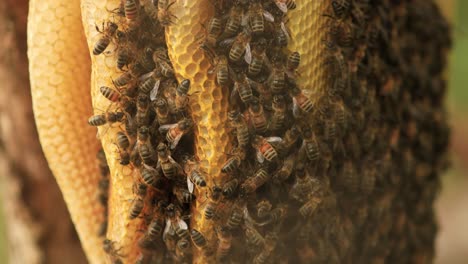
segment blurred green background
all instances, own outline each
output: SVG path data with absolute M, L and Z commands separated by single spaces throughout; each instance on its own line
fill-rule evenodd
M 468 172 L 468 91 L 467 87 L 468 81 L 468 0 L 458 0 L 452 5 L 448 0 L 439 0 L 447 15 L 452 17 L 454 44 L 451 56 L 451 64 L 448 72 L 449 82 L 449 91 L 447 99 L 447 104 L 450 115 L 450 121 L 452 128 L 451 148 L 452 162 L 452 166 L 442 179 L 442 191 L 436 203 L 436 210 L 439 221 L 439 233 L 436 243 L 437 250 L 435 263 L 440 264 L 449 264 L 468 263 L 468 191 L 468 179 L 466 175 Z
M 468 0 L 459 0 L 454 2 L 447 0 L 439 0 L 445 13 L 450 16 L 453 26 L 454 45 L 451 57 L 451 64 L 448 72 L 449 88 L 447 103 L 450 114 L 450 122 L 452 126 L 452 167 L 442 179 L 443 187 L 436 204 L 440 232 L 436 242 L 437 252 L 435 263 L 440 264 L 447 264 L 468 263 L 468 180 L 465 176 L 468 172 L 468 90 L 466 86 L 468 80 Z M 3 207 L 0 213 L 0 263 L 7 263 L 7 246 L 5 238 L 5 226 L 3 222 Z

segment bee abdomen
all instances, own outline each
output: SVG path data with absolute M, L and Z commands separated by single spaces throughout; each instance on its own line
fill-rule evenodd
M 191 238 L 193 242 L 197 247 L 202 248 L 206 246 L 207 244 L 207 242 L 205 238 L 198 230 L 194 229 L 192 229 L 191 232 Z
M 98 55 L 104 52 L 107 47 L 108 47 L 110 43 L 110 39 L 106 37 L 102 37 L 104 38 L 100 38 L 96 43 L 93 49 L 93 55 Z
M 88 120 L 88 124 L 92 126 L 101 126 L 107 123 L 106 116 L 104 114 L 100 114 L 100 115 L 91 116 Z
M 120 98 L 120 94 L 116 91 L 113 89 L 109 87 L 103 86 L 101 86 L 100 89 L 101 94 L 106 98 L 111 101 L 113 102 L 117 102 Z
M 142 211 L 144 206 L 144 203 L 142 199 L 137 199 L 133 202 L 135 203 L 132 205 L 129 217 L 130 219 L 134 219 L 138 217 Z
M 149 76 L 139 87 L 141 92 L 147 94 L 152 90 L 155 85 L 156 82 L 154 78 L 150 77 Z
M 125 15 L 128 20 L 133 21 L 137 19 L 138 15 L 138 8 L 135 0 L 126 0 L 124 8 L 125 10 Z

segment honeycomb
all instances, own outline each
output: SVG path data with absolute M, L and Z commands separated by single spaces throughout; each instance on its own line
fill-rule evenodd
M 95 263 L 101 263 L 105 256 L 103 252 L 97 249 L 101 247 L 101 240 L 94 235 L 97 231 L 102 220 L 102 207 L 96 203 L 95 194 L 99 173 L 96 158 L 89 154 L 98 151 L 99 143 L 95 136 L 95 130 L 87 125 L 83 116 L 88 116 L 92 113 L 91 96 L 89 92 L 90 72 L 90 61 L 87 49 L 85 36 L 82 30 L 79 1 L 74 1 L 69 3 L 59 2 L 30 1 L 28 27 L 28 47 L 29 67 L 34 114 L 41 144 L 50 167 L 57 180 L 71 214 L 72 218 L 90 262 Z

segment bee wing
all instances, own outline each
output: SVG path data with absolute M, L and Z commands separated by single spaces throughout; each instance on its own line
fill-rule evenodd
M 291 38 L 290 35 L 289 31 L 284 23 L 285 22 L 281 22 L 280 27 L 281 25 L 281 29 L 284 33 L 288 41 L 290 41 Z
M 186 230 L 188 229 L 188 225 L 187 224 L 184 220 L 180 219 L 178 222 L 178 225 L 180 229 Z
M 194 189 L 194 184 L 191 180 L 189 176 L 187 176 L 187 186 L 190 193 L 193 193 Z
M 236 95 L 238 94 L 238 90 L 236 85 L 235 84 L 231 92 L 230 97 L 230 102 L 235 102 L 236 100 Z
M 147 170 L 157 173 L 157 170 L 154 168 L 148 165 L 143 163 L 144 166 Z
M 176 122 L 175 124 L 171 124 L 163 125 L 159 127 L 159 132 L 163 134 L 168 132 L 168 130 L 178 125 L 177 124 Z
M 181 133 L 175 137 L 173 142 L 171 144 L 170 148 L 171 150 L 175 149 L 175 148 L 179 142 L 183 135 L 183 133 Z
M 158 81 L 157 79 L 153 88 L 150 93 L 150 99 L 151 101 L 155 101 L 156 100 L 160 85 L 160 79 L 158 79 Z
M 154 73 L 153 71 L 146 73 L 139 77 L 139 81 L 143 81 L 152 76 Z
M 297 101 L 295 97 L 293 97 L 293 114 L 295 118 L 296 116 L 296 118 L 300 116 L 300 111 Z
M 263 15 L 267 21 L 272 22 L 274 22 L 274 18 L 273 15 L 269 12 L 265 10 L 263 11 Z
M 280 137 L 267 137 L 266 140 L 271 143 L 277 142 L 281 142 L 282 140 L 282 138 Z
M 263 163 L 265 159 L 262 153 L 258 150 L 256 152 L 256 156 L 259 163 Z
M 275 3 L 278 8 L 284 13 L 287 13 L 288 9 L 286 3 L 282 1 L 278 0 L 275 0 Z
M 232 45 L 236 38 L 234 36 L 233 38 L 229 38 L 224 40 L 219 43 L 219 46 L 222 47 L 227 47 Z
M 251 64 L 252 60 L 252 56 L 250 44 L 248 43 L 247 43 L 245 52 L 244 57 L 245 61 L 249 64 Z
M 166 221 L 165 230 L 164 228 L 163 236 L 163 240 L 166 240 L 167 233 L 168 235 L 171 230 L 171 222 L 169 218 Z

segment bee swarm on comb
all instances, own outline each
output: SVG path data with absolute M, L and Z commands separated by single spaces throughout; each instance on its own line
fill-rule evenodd
M 102 57 L 114 47 L 115 67 L 123 73 L 113 81 L 114 87 L 100 86 L 100 94 L 118 109 L 89 117 L 88 123 L 93 126 L 121 126 L 115 139 L 120 165 L 140 171 L 132 186 L 134 196 L 127 219 L 141 219 L 141 233 L 133 250 L 139 251 L 137 263 L 187 263 L 197 258 L 209 263 L 338 263 L 427 261 L 432 258 L 436 228 L 432 204 L 439 185 L 439 173 L 445 168 L 449 129 L 446 122 L 443 101 L 445 90 L 443 71 L 446 52 L 450 46 L 449 29 L 434 3 L 422 0 L 410 1 L 326 0 L 320 14 L 322 36 L 318 60 L 324 76 L 323 84 L 312 87 L 302 74 L 303 64 L 310 65 L 309 55 L 290 48 L 299 46 L 294 38 L 301 38 L 289 31 L 290 15 L 304 8 L 295 0 L 211 1 L 215 12 L 207 23 L 199 48 L 211 62 L 210 73 L 221 91 L 228 91 L 227 124 L 218 124 L 228 128 L 229 133 L 222 166 L 209 169 L 223 176 L 215 178 L 203 169 L 196 151 L 198 124 L 192 113 L 191 80 L 178 76 L 170 59 L 164 33 L 179 20 L 170 10 L 177 1 L 146 1 L 124 0 L 114 11 L 114 18 L 96 29 L 100 34 L 92 53 Z M 104 153 L 98 154 L 103 178 L 99 184 L 99 201 L 107 207 L 109 179 Z M 113 263 L 127 263 L 118 242 L 105 239 L 103 244 Z M 105 235 L 106 222 L 98 234 Z

